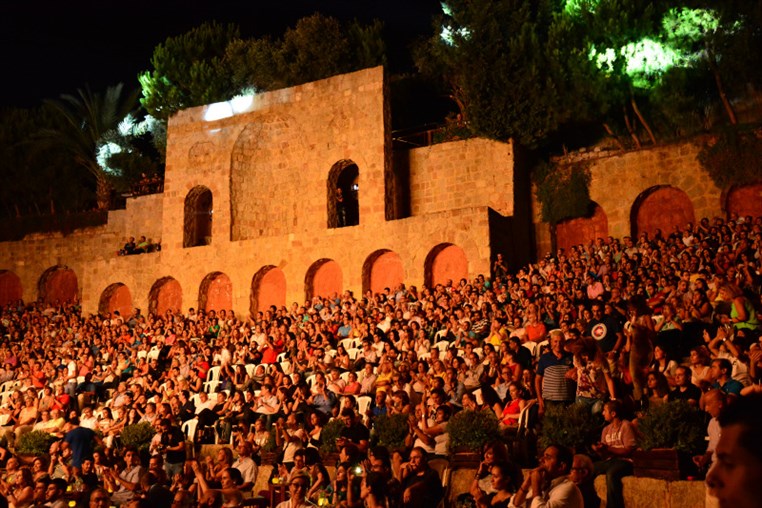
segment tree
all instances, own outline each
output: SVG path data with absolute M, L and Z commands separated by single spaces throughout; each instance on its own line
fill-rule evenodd
M 138 90 L 123 95 L 123 83 L 107 88 L 104 94 L 92 93 L 89 88 L 78 90 L 76 95 L 63 94 L 59 100 L 46 101 L 61 123 L 60 127 L 44 131 L 43 136 L 49 141 L 69 155 L 78 166 L 85 169 L 96 180 L 96 202 L 99 210 L 105 210 L 109 208 L 113 185 L 112 180 L 116 175 L 109 173 L 110 169 L 99 158 L 99 152 L 103 150 L 105 140 L 118 128 L 120 123 L 137 107 Z
M 420 69 L 427 73 L 441 74 L 450 87 L 453 100 L 457 103 L 466 122 L 478 134 L 501 140 L 512 138 L 526 146 L 535 147 L 543 143 L 546 138 L 570 120 L 580 121 L 589 117 L 590 105 L 573 97 L 595 94 L 575 88 L 582 81 L 568 79 L 576 72 L 575 65 L 585 65 L 584 55 L 575 46 L 567 44 L 567 33 L 554 26 L 557 6 L 550 0 L 529 2 L 518 0 L 453 0 L 446 3 L 445 16 L 439 20 L 442 29 L 416 58 Z
M 382 35 L 383 25 L 377 21 L 368 25 L 362 25 L 355 21 L 344 24 L 333 18 L 318 13 L 298 20 L 295 27 L 287 30 L 281 39 L 264 38 L 234 41 L 228 49 L 227 55 L 235 74 L 235 82 L 243 89 L 252 87 L 258 90 L 271 90 L 300 84 L 385 63 L 385 46 Z
M 226 57 L 226 51 L 229 44 L 239 39 L 239 28 L 231 24 L 224 25 L 214 22 L 203 24 L 182 35 L 167 38 L 165 42 L 155 47 L 151 60 L 153 70 L 142 73 L 138 76 L 143 95 L 141 103 L 148 113 L 157 118 L 166 120 L 173 114 L 181 109 L 230 99 L 238 91 L 233 80 L 233 71 Z

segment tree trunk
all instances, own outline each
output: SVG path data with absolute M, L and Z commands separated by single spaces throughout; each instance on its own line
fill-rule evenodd
M 99 176 L 96 176 L 96 195 L 97 209 L 100 211 L 108 211 L 110 207 L 112 186 L 108 180 L 103 174 Z
M 609 123 L 604 122 L 603 125 L 604 128 L 608 134 L 614 141 L 622 152 L 626 151 L 626 149 L 624 145 L 618 137 L 613 131 L 608 124 Z
M 623 112 L 625 124 L 628 131 L 635 144 L 636 148 L 639 149 L 642 147 L 641 143 L 637 135 L 634 131 L 631 123 L 625 106 L 623 108 Z
M 639 109 L 635 100 L 634 96 L 631 96 L 631 104 L 634 112 L 647 132 L 651 140 L 654 145 L 656 144 L 656 140 L 652 130 L 641 113 Z
M 723 82 L 716 64 L 714 53 L 707 44 L 706 48 L 707 50 L 707 61 L 714 78 L 720 98 L 731 125 L 737 125 L 737 118 L 733 108 L 727 96 Z

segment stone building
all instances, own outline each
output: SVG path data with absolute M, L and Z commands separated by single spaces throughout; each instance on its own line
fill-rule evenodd
M 136 308 L 158 313 L 189 308 L 232 309 L 241 314 L 351 289 L 356 294 L 400 284 L 434 284 L 489 273 L 491 255 L 498 246 L 515 265 L 529 260 L 529 240 L 510 245 L 514 211 L 514 156 L 512 144 L 474 139 L 393 153 L 387 87 L 382 68 L 374 68 L 281 90 L 182 111 L 169 121 L 167 160 L 163 194 L 130 199 L 125 210 L 109 212 L 108 224 L 67 235 L 36 235 L 0 246 L 0 305 L 18 298 L 56 302 L 79 298 L 86 312 L 119 310 L 124 316 Z M 115 255 L 127 237 L 140 235 L 161 241 L 162 251 L 132 256 Z
M 80 300 L 86 312 L 119 310 L 125 316 L 136 308 L 161 314 L 169 309 L 232 309 L 240 314 L 348 290 L 358 293 L 406 284 L 435 284 L 488 273 L 495 254 L 501 251 L 514 269 L 551 249 L 551 230 L 538 219 L 522 158 L 512 144 L 476 138 L 404 150 L 393 149 L 387 84 L 382 68 L 372 68 L 295 87 L 181 111 L 170 120 L 164 193 L 129 199 L 125 210 L 109 211 L 108 224 L 64 235 L 35 234 L 19 242 L 0 243 L 0 305 L 21 298 L 28 301 L 40 298 L 51 303 Z M 721 213 L 734 199 L 720 194 L 696 162 L 697 149 L 691 143 L 623 154 L 594 154 L 592 196 L 598 206 L 591 218 L 575 219 L 556 227 L 556 244 L 563 246 L 601 236 L 624 234 Z M 162 242 L 162 251 L 134 256 L 116 256 L 126 237 L 140 235 Z M 759 201 L 760 186 L 740 190 Z

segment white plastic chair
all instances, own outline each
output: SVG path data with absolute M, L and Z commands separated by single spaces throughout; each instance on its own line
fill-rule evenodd
M 215 366 L 210 368 L 207 374 L 206 380 L 203 385 L 203 389 L 209 394 L 214 393 L 217 388 L 219 384 L 221 367 Z
M 370 396 L 360 396 L 356 398 L 358 406 L 358 412 L 360 416 L 364 418 L 370 406 L 372 399 Z
M 198 420 L 194 418 L 189 420 L 188 420 L 182 424 L 181 429 L 189 441 L 194 441 Z

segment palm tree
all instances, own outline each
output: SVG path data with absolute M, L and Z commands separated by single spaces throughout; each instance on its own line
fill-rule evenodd
M 60 117 L 64 127 L 46 132 L 45 137 L 55 142 L 71 155 L 76 164 L 92 174 L 96 182 L 96 201 L 99 210 L 108 210 L 113 186 L 109 172 L 98 161 L 97 153 L 106 136 L 114 132 L 125 117 L 138 106 L 139 89 L 123 96 L 123 83 L 108 88 L 104 94 L 93 93 L 88 87 L 77 90 L 77 95 L 64 94 L 57 100 L 45 101 Z

